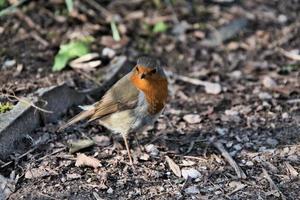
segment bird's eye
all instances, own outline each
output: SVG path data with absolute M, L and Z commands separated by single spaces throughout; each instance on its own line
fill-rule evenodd
M 137 67 L 136 66 L 136 71 L 139 72 L 139 68 Z
M 152 69 L 154 70 L 151 70 L 151 74 L 155 74 L 157 70 L 156 69 Z

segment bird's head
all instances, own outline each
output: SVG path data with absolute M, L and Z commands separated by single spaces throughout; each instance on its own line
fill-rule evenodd
M 159 87 L 163 85 L 167 84 L 167 79 L 162 67 L 162 66 L 159 60 L 154 58 L 148 57 L 140 57 L 137 61 L 137 63 L 132 72 L 132 78 L 133 82 L 136 86 L 138 88 L 142 90 L 147 90 L 148 88 Z

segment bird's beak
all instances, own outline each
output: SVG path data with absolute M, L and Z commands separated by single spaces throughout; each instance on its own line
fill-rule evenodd
M 141 80 L 142 79 L 144 79 L 146 75 L 143 73 L 140 75 Z

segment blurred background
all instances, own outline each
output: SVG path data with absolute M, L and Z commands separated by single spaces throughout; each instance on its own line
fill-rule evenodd
M 42 135 L 48 132 L 50 140 L 48 149 L 40 149 L 18 164 L 24 169 L 12 166 L 5 168 L 6 172 L 16 170 L 21 176 L 27 168 L 42 166 L 65 172 L 63 175 L 50 172 L 41 180 L 24 178 L 16 184 L 18 189 L 12 199 L 31 198 L 60 199 L 64 197 L 78 199 L 97 199 L 91 190 L 103 197 L 116 198 L 122 195 L 127 197 L 163 199 L 167 198 L 228 199 L 285 199 L 297 199 L 300 195 L 296 188 L 300 186 L 299 181 L 300 151 L 299 147 L 300 99 L 300 1 L 296 0 L 186 0 L 48 0 L 0 0 L 0 90 L 4 93 L 12 93 L 18 96 L 26 96 L 39 89 L 64 83 L 83 92 L 100 86 L 114 70 L 110 67 L 121 58 L 128 60 L 128 68 L 132 67 L 139 56 L 148 55 L 157 57 L 166 65 L 165 69 L 170 78 L 170 99 L 164 114 L 152 128 L 138 136 L 142 146 L 153 145 L 159 150 L 160 156 L 153 158 L 141 157 L 137 145 L 132 141 L 133 151 L 143 163 L 138 164 L 137 176 L 145 176 L 142 181 L 124 169 L 122 164 L 114 162 L 120 158 L 118 151 L 107 147 L 108 155 L 103 164 L 105 173 L 109 174 L 106 178 L 91 170 L 83 171 L 54 156 L 49 156 L 46 162 L 37 159 L 61 147 L 69 139 L 80 138 L 84 135 L 92 136 L 104 131 L 96 126 L 82 127 L 62 136 L 54 136 L 55 123 L 34 131 Z M 201 175 L 191 182 L 179 179 L 171 173 L 166 173 L 168 166 L 163 155 L 170 155 L 182 167 L 194 167 Z M 220 154 L 219 145 L 212 145 L 212 141 L 217 141 L 225 147 L 226 151 L 242 168 L 248 177 L 242 181 L 236 180 L 235 172 Z M 0 115 L 12 109 L 16 102 L 3 95 L 0 99 Z M 105 152 L 100 145 L 87 153 Z M 74 115 L 74 111 L 70 111 L 64 120 Z M 101 187 L 92 187 L 101 181 Z M 64 174 L 73 174 L 66 178 Z M 90 103 L 97 99 L 89 99 Z

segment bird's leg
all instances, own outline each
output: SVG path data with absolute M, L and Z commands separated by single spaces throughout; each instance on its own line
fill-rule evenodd
M 126 148 L 128 155 L 131 167 L 132 165 L 133 167 L 133 164 L 131 154 L 129 148 L 129 146 L 127 140 L 127 136 L 124 134 L 122 134 Z

